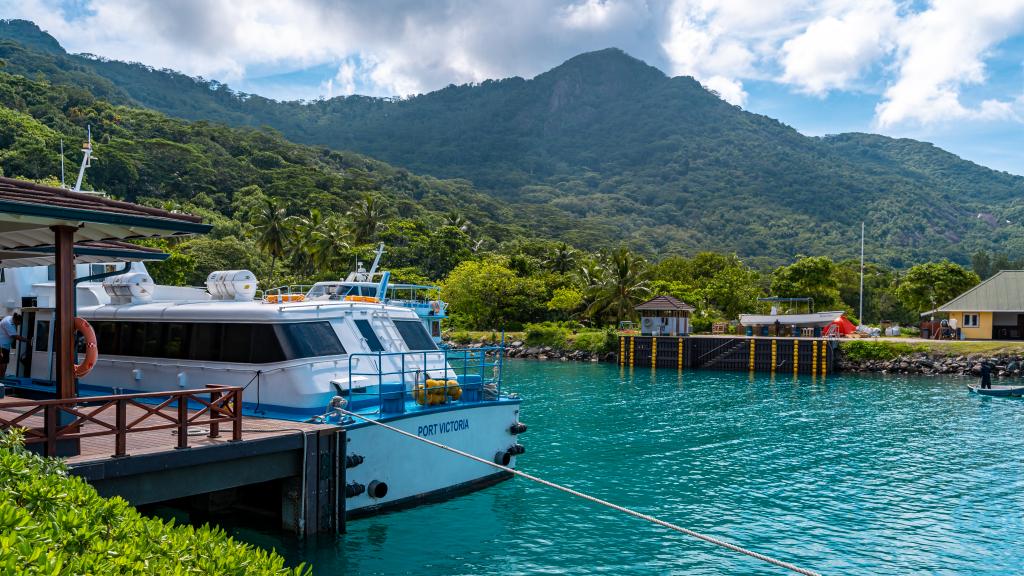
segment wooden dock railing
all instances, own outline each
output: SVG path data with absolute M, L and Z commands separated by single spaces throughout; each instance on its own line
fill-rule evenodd
M 242 386 L 207 385 L 205 389 L 79 397 L 66 399 L 4 401 L 0 415 L 0 429 L 21 427 L 25 429 L 25 444 L 45 443 L 44 453 L 49 456 L 56 456 L 58 442 L 100 436 L 115 436 L 113 457 L 127 456 L 127 435 L 133 433 L 175 429 L 177 438 L 176 449 L 188 448 L 189 428 L 196 426 L 209 426 L 208 438 L 219 438 L 221 423 L 231 424 L 231 441 L 240 441 L 242 437 Z M 196 408 L 190 411 L 190 403 Z

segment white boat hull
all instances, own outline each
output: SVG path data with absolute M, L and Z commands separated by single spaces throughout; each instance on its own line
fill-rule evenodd
M 362 463 L 346 471 L 346 484 L 358 483 L 368 488 L 362 494 L 346 499 L 346 514 L 350 519 L 386 511 L 410 507 L 482 488 L 509 477 L 509 473 L 401 435 L 376 425 L 363 423 L 354 425 L 347 433 L 347 454 L 364 456 Z M 516 443 L 517 437 L 510 432 L 510 427 L 517 422 L 520 406 L 518 402 L 504 402 L 422 414 L 406 414 L 394 419 L 384 419 L 388 425 L 472 454 L 490 461 Z M 372 497 L 369 488 L 374 481 L 387 484 L 387 494 L 380 498 Z M 509 467 L 516 466 L 514 456 Z

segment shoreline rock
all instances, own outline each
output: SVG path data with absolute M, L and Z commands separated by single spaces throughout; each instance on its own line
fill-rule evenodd
M 890 360 L 851 360 L 841 355 L 837 360 L 837 372 L 926 375 L 953 375 L 976 376 L 980 374 L 982 362 L 987 362 L 993 366 L 992 377 L 1021 377 L 1023 356 L 1011 354 L 986 355 L 982 354 L 958 355 L 935 355 L 923 352 L 919 352 L 899 356 Z
M 563 361 L 596 362 L 602 361 L 615 362 L 617 358 L 613 352 L 605 354 L 595 353 L 583 350 L 562 350 L 547 346 L 528 346 L 523 341 L 506 342 L 505 357 L 515 359 L 531 359 L 551 361 Z M 464 345 L 454 345 L 455 347 L 472 349 L 487 347 L 492 345 L 477 342 Z

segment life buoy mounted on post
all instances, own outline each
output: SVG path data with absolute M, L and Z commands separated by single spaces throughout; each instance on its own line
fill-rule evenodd
M 94 331 L 90 324 L 84 319 L 79 317 L 74 317 L 74 330 L 82 334 L 85 341 L 85 358 L 81 364 L 74 364 L 74 374 L 76 378 L 81 378 L 87 375 L 92 370 L 96 363 L 98 356 L 98 350 L 96 336 Z

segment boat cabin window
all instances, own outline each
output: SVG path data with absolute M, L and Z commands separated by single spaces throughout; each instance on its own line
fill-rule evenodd
M 346 354 L 345 350 L 333 328 L 328 321 L 292 323 L 274 325 L 274 329 L 278 335 L 285 354 L 289 359 Z
M 45 352 L 49 350 L 49 344 L 50 338 L 49 329 L 50 321 L 41 320 L 37 321 L 35 333 L 35 341 L 34 350 L 38 352 Z
M 310 357 L 346 354 L 345 350 L 328 321 L 279 324 L 200 323 L 96 321 L 93 325 L 97 335 L 99 354 L 190 360 L 262 364 Z
M 420 320 L 394 320 L 394 323 L 409 350 L 436 350 L 437 346 L 430 336 Z
M 362 337 L 366 340 L 367 345 L 372 352 L 377 352 L 385 350 L 383 346 L 376 334 L 370 325 L 369 321 L 358 319 L 354 321 Z

